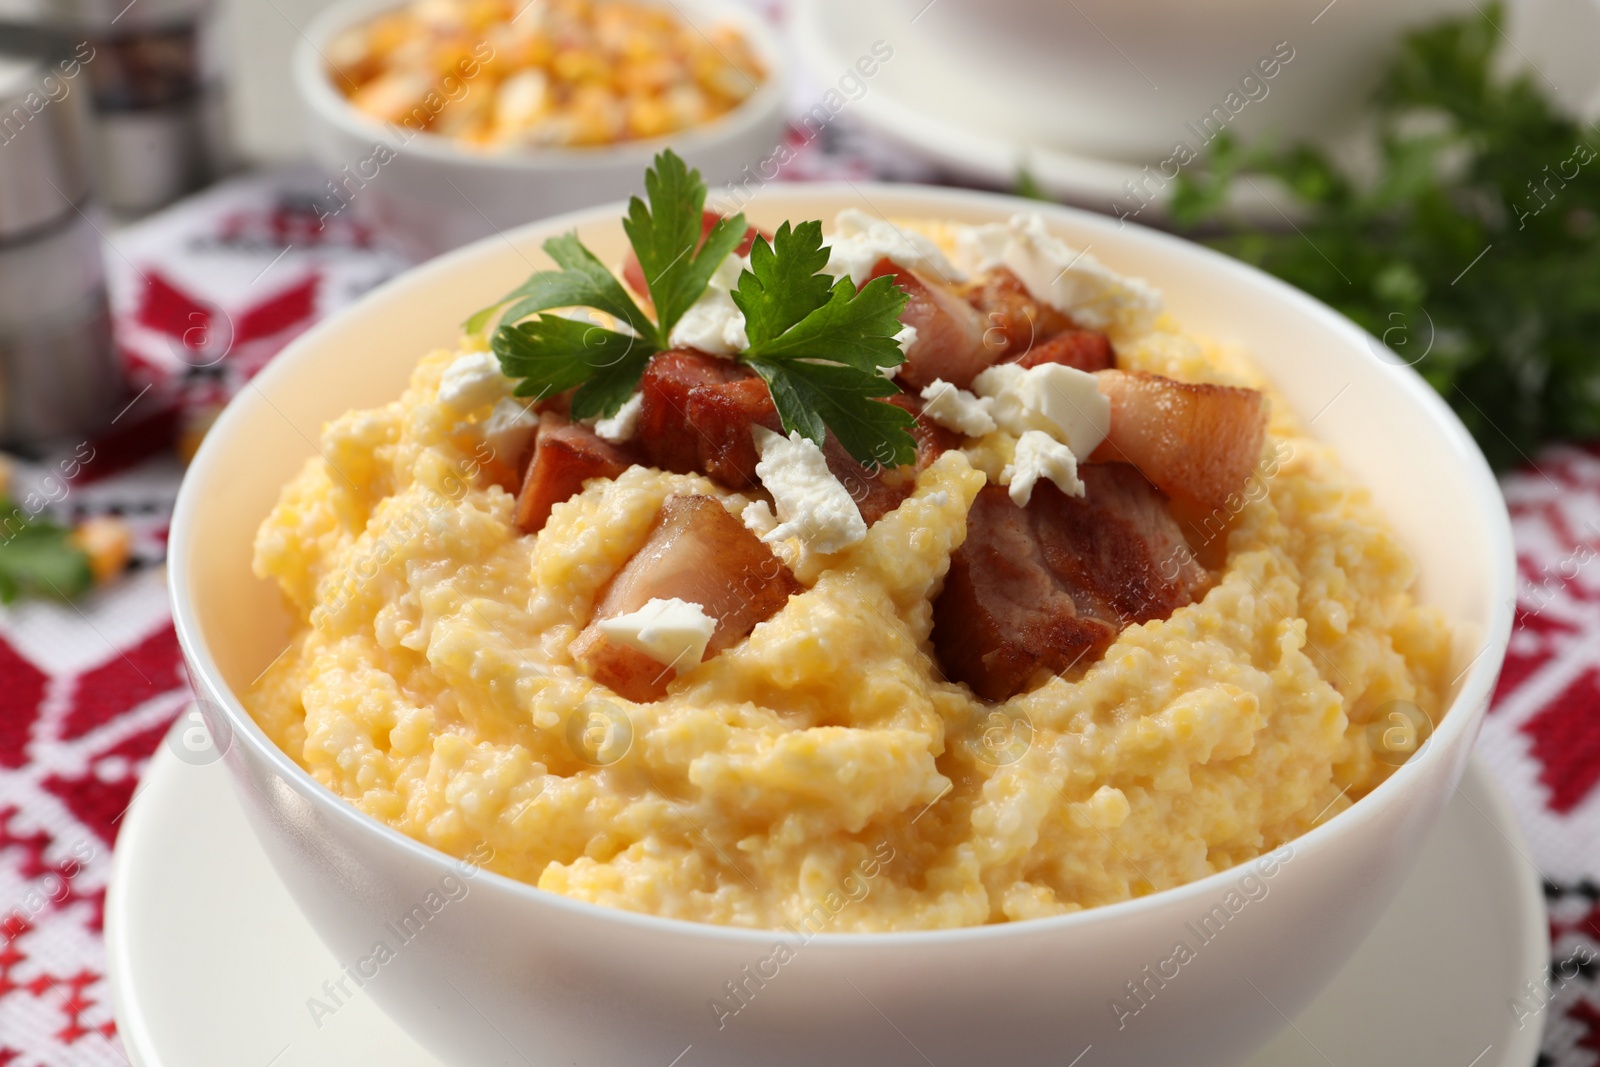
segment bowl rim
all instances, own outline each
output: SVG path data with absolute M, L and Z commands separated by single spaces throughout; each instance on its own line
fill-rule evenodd
M 1402 799 L 1410 779 L 1460 745 L 1459 773 L 1494 692 L 1514 618 L 1515 559 L 1509 514 L 1496 480 L 1480 450 L 1453 411 L 1414 369 L 1398 360 L 1382 362 L 1395 373 L 1389 379 L 1420 409 L 1453 456 L 1465 465 L 1494 566 L 1488 618 L 1480 636 L 1483 645 L 1451 682 L 1460 685 L 1424 748 L 1358 802 L 1286 843 L 1293 848 L 1322 850 L 1354 834 Z M 196 488 L 257 389 L 241 391 L 220 414 L 184 475 L 170 524 L 168 581 L 174 625 L 185 660 L 197 676 L 197 692 L 219 708 L 231 732 L 230 745 L 244 743 L 320 812 L 443 874 L 462 861 L 377 820 L 325 787 L 267 737 L 222 677 L 200 627 L 185 561 L 193 550 L 189 532 L 202 505 Z M 1116 232 L 1163 255 L 1197 260 L 1229 282 L 1260 287 L 1310 322 L 1340 337 L 1365 359 L 1378 360 L 1381 343 L 1328 305 L 1248 264 L 1164 232 L 1080 209 L 987 192 L 922 185 L 843 182 L 775 182 L 757 191 L 751 201 L 830 198 L 871 203 L 878 197 L 913 202 L 931 218 L 963 208 L 1006 214 L 1030 210 L 1109 237 Z M 1205 899 L 1240 879 L 1263 855 L 1169 889 L 1057 916 L 952 928 L 814 934 L 804 943 L 851 947 L 928 946 L 974 939 L 1024 937 L 1061 929 L 1124 921 L 1152 911 Z M 620 201 L 541 219 L 449 252 L 389 280 L 298 337 L 256 377 L 257 386 L 293 375 L 342 319 L 357 314 L 399 288 L 424 285 L 505 244 L 534 246 L 546 235 L 619 222 L 626 208 Z M 608 922 L 661 936 L 710 939 L 767 948 L 786 928 L 746 928 L 631 911 L 564 896 L 483 868 L 476 876 L 532 907 L 552 907 L 578 920 Z
M 583 147 L 552 146 L 497 152 L 469 149 L 448 136 L 417 130 L 397 145 L 396 125 L 383 123 L 358 111 L 333 87 L 324 51 L 329 41 L 338 33 L 384 11 L 403 6 L 406 0 L 338 0 L 318 13 L 299 36 L 291 58 L 292 77 L 304 105 L 319 118 L 358 140 L 389 145 L 412 155 L 440 163 L 478 166 L 513 172 L 580 170 L 601 166 L 635 167 L 642 170 L 660 150 L 670 146 L 684 154 L 734 140 L 754 129 L 784 105 L 791 67 L 770 26 L 753 11 L 729 0 L 641 0 L 672 8 L 680 20 L 693 24 L 695 18 L 734 24 L 749 42 L 766 69 L 766 77 L 753 93 L 727 112 L 709 121 L 658 137 Z

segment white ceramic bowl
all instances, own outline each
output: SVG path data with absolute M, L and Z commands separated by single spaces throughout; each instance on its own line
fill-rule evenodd
M 1511 623 L 1513 568 L 1509 524 L 1496 484 L 1473 442 L 1437 395 L 1354 325 L 1316 301 L 1248 267 L 1173 237 L 1070 210 L 1031 204 L 1069 240 L 1165 289 L 1170 309 L 1191 329 L 1240 343 L 1368 487 L 1418 562 L 1421 594 L 1459 627 L 1461 676 L 1452 705 L 1424 750 L 1370 795 L 1293 843 L 1293 857 L 1273 872 L 1268 895 L 1241 913 L 1169 982 L 1147 976 L 1247 872 L 1237 869 L 1151 896 L 1063 917 L 987 928 L 869 935 L 820 934 L 765 980 L 756 971 L 781 935 L 689 923 L 591 906 L 483 872 L 365 984 L 364 991 L 445 1062 L 464 1064 L 674 1064 L 704 1064 L 1066 1065 L 1092 1044 L 1091 1065 L 1231 1065 L 1268 1038 L 1336 972 L 1388 903 L 1461 775 L 1500 666 Z M 266 850 L 313 926 L 341 960 L 355 963 L 395 936 L 389 926 L 460 870 L 457 862 L 374 821 L 325 790 L 262 734 L 236 697 L 284 647 L 289 622 L 274 587 L 250 574 L 252 536 L 283 484 L 313 452 L 323 422 L 351 408 L 380 405 L 399 395 L 418 356 L 453 341 L 462 317 L 525 276 L 545 237 L 575 227 L 605 261 L 621 256 L 620 205 L 542 222 L 450 254 L 395 280 L 290 345 L 223 413 L 188 472 L 172 523 L 170 577 L 177 630 L 198 691 L 215 704 L 216 732 L 232 736 L 226 757 Z M 901 186 L 786 185 L 769 187 L 748 207 L 755 223 L 831 217 L 843 206 L 978 222 L 1006 218 L 1020 203 L 1002 196 Z M 708 1002 L 728 996 L 728 982 L 746 983 L 751 1004 L 720 1028 Z M 1145 982 L 1151 1003 L 1120 1028 L 1111 1001 Z
M 867 99 L 871 110 L 889 96 L 912 102 L 923 119 L 1002 138 L 1014 145 L 1056 148 L 1095 158 L 1153 164 L 1170 157 L 1180 141 L 1199 151 L 1208 136 L 1202 121 L 1214 113 L 1211 134 L 1224 127 L 1247 141 L 1271 132 L 1298 138 L 1319 137 L 1354 120 L 1405 28 L 1446 15 L 1472 15 L 1476 0 L 1313 0 L 1301 3 L 1264 0 L 890 0 L 879 0 L 850 22 L 858 43 L 883 37 L 897 50 L 881 77 L 883 97 Z
M 743 33 L 767 73 L 766 81 L 735 109 L 711 122 L 661 138 L 585 148 L 550 147 L 500 153 L 477 152 L 442 136 L 386 125 L 355 109 L 334 87 L 327 72 L 327 46 L 341 31 L 401 5 L 402 0 L 342 0 L 323 11 L 307 28 L 293 51 L 293 80 L 308 117 L 308 135 L 314 157 L 332 176 L 328 204 L 372 220 L 401 239 L 420 259 L 546 217 L 637 193 L 640 177 L 655 154 L 668 144 L 716 188 L 769 158 L 784 141 L 788 62 L 767 23 L 747 6 L 727 0 L 658 0 L 696 27 L 731 24 Z M 470 79 L 463 82 L 466 92 L 475 91 Z

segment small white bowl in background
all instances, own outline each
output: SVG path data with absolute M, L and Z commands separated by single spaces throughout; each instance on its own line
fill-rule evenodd
M 737 107 L 710 121 L 662 137 L 589 147 L 537 147 L 499 152 L 472 148 L 445 136 L 391 126 L 360 112 L 333 85 L 328 72 L 327 47 L 341 32 L 401 5 L 402 0 L 344 0 L 326 9 L 309 24 L 292 54 L 293 81 L 307 114 L 309 144 L 316 160 L 331 175 L 327 210 L 351 211 L 395 237 L 416 257 L 424 258 L 545 217 L 625 197 L 638 191 L 640 177 L 656 153 L 669 146 L 704 175 L 713 190 L 770 157 L 784 140 L 788 62 L 766 22 L 747 7 L 730 0 L 661 0 L 677 17 L 702 28 L 730 24 L 743 34 L 767 75 L 763 83 Z
M 1471 13 L 1476 0 L 1209 0 L 981 0 L 880 0 L 849 22 L 860 40 L 888 38 L 898 53 L 882 79 L 885 94 L 915 103 L 924 112 L 963 128 L 986 131 L 1017 143 L 1065 150 L 1098 159 L 1154 164 L 1169 157 L 1181 141 L 1200 151 L 1209 131 L 1227 129 L 1249 141 L 1270 132 L 1317 137 L 1350 123 L 1365 106 L 1373 84 L 1406 28 L 1446 15 Z M 837 20 L 839 2 L 827 2 Z
M 1305 1007 L 1342 966 L 1390 902 L 1462 775 L 1496 680 L 1511 627 L 1514 571 L 1509 521 L 1496 483 L 1473 441 L 1439 396 L 1359 328 L 1318 301 L 1246 265 L 1167 235 L 1077 211 L 987 194 L 906 186 L 773 184 L 745 207 L 756 225 L 832 217 L 843 207 L 967 222 L 1001 221 L 1019 209 L 1038 210 L 1064 239 L 1165 290 L 1168 308 L 1187 330 L 1240 344 L 1370 493 L 1416 561 L 1419 598 L 1441 609 L 1456 627 L 1458 676 L 1451 706 L 1422 750 L 1368 796 L 1304 834 L 1267 881 L 1271 891 L 1204 947 L 1131 1021 L 1110 1007 L 1148 977 L 1250 871 L 1241 867 L 1137 899 L 1050 919 L 930 932 L 816 935 L 772 976 L 773 945 L 794 935 L 678 921 L 589 905 L 484 871 L 363 989 L 440 1061 L 457 1064 L 654 1064 L 687 1067 L 848 1063 L 887 1067 L 1065 1066 L 1093 1045 L 1082 1066 L 1236 1065 Z M 455 343 L 462 318 L 524 277 L 546 238 L 573 228 L 606 263 L 623 254 L 619 204 L 535 224 L 442 257 L 391 282 L 297 339 L 220 416 L 186 475 L 171 527 L 170 580 L 176 628 L 197 692 L 212 704 L 213 735 L 228 738 L 225 758 L 262 845 L 310 923 L 340 961 L 354 964 L 462 864 L 370 818 L 327 790 L 266 737 L 237 697 L 285 647 L 291 624 L 276 586 L 251 574 L 253 534 L 331 417 L 394 400 L 426 350 Z M 744 983 L 751 1003 L 723 1025 L 710 1002 L 730 998 L 729 983 Z
M 867 91 L 850 103 L 851 115 L 874 135 L 970 181 L 1011 188 L 1024 170 L 1051 198 L 1159 226 L 1167 217 L 1178 179 L 1224 130 L 1248 144 L 1264 136 L 1311 141 L 1341 160 L 1361 153 L 1370 91 L 1406 28 L 1443 16 L 1474 16 L 1475 0 L 1312 0 L 1300 4 L 1268 0 L 936 0 L 794 0 L 787 27 L 803 69 L 819 82 L 834 78 L 870 43 L 881 40 L 893 53 Z M 1256 224 L 1279 228 L 1297 204 L 1277 182 L 1236 182 L 1230 196 L 1230 209 Z M 1595 43 L 1579 34 L 1566 37 L 1567 66 L 1587 61 Z M 1512 0 L 1519 5 L 1600 6 L 1600 0 Z M 1574 75 L 1564 85 L 1594 80 Z

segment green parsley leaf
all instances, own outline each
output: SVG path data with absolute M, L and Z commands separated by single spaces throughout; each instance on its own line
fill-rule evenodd
M 889 277 L 875 278 L 858 292 L 848 277 L 839 279 L 831 288 L 828 301 L 780 335 L 759 343 L 753 341 L 746 357 L 750 359 L 825 359 L 867 371 L 901 365 L 905 356 L 895 337 L 902 327 L 897 317 L 909 298 Z
M 623 352 L 610 364 L 600 367 L 573 395 L 570 406 L 571 416 L 579 419 L 614 415 L 637 390 L 646 365 L 654 353 L 642 346 L 637 345 L 630 351 Z
M 1051 198 L 1026 165 L 1018 168 L 1013 184 L 1012 195 L 1022 198 L 1049 202 Z
M 909 411 L 877 399 L 900 392 L 893 382 L 874 372 L 846 365 L 798 360 L 752 359 L 751 366 L 766 381 L 785 431 L 797 431 L 821 447 L 830 429 L 851 455 L 866 466 L 895 466 L 915 462 L 916 443 L 909 431 L 916 421 Z
M 511 325 L 531 314 L 555 308 L 586 307 L 603 311 L 632 328 L 656 350 L 664 346 L 664 333 L 642 312 L 617 279 L 581 242 L 575 232 L 551 238 L 542 247 L 562 269 L 535 273 L 495 304 L 481 310 L 465 322 L 464 329 L 471 333 L 481 332 L 496 309 L 515 301 L 502 317 L 502 324 Z
M 37 515 L 31 518 L 5 498 L 0 498 L 0 603 L 9 603 L 23 595 L 67 599 L 78 596 L 93 585 L 93 575 L 87 553 L 70 542 L 70 529 Z
M 637 196 L 631 198 L 623 226 L 640 264 L 656 313 L 659 335 L 663 342 L 686 310 L 701 296 L 718 266 L 739 245 L 746 228 L 743 214 L 716 222 L 701 245 L 702 214 L 708 188 L 697 170 L 689 170 L 683 160 L 669 150 L 658 155 L 644 178 L 649 207 Z
M 1528 462 L 1547 442 L 1600 437 L 1600 132 L 1563 114 L 1530 75 L 1499 76 L 1502 9 L 1487 4 L 1479 12 L 1425 26 L 1405 36 L 1374 97 L 1376 174 L 1364 181 L 1352 178 L 1320 147 L 1263 143 L 1242 147 L 1224 135 L 1212 143 L 1205 167 L 1183 170 L 1172 213 L 1180 225 L 1209 228 L 1212 244 L 1311 293 L 1357 322 L 1418 372 L 1451 404 L 1497 470 Z M 1246 174 L 1279 182 L 1302 208 L 1294 229 L 1241 224 L 1227 213 L 1227 193 Z M 1216 236 L 1219 222 L 1233 228 Z
M 834 279 L 823 273 L 831 254 L 822 245 L 821 221 L 809 221 L 792 228 L 789 222 L 780 225 L 771 243 L 759 236 L 750 249 L 751 269 L 742 272 L 732 298 L 743 314 L 751 353 L 759 353 L 764 345 L 772 342 L 828 301 Z
M 515 390 L 515 395 L 545 398 L 579 386 L 585 387 L 574 397 L 573 414 L 580 418 L 595 414 L 612 415 L 636 386 L 653 348 L 639 338 L 557 315 L 541 315 L 536 318 L 497 330 L 490 344 L 508 378 L 521 379 Z
M 877 371 L 904 363 L 904 355 L 894 337 L 902 327 L 897 318 L 910 298 L 887 277 L 872 280 L 858 292 L 848 276 L 836 282 L 822 272 L 830 256 L 822 243 L 821 223 L 813 221 L 779 227 L 771 243 L 759 237 L 751 248 L 751 268 L 743 273 L 732 298 L 745 316 L 750 345 L 742 357 L 767 381 L 785 431 L 797 431 L 821 447 L 829 428 L 856 460 L 868 465 L 896 465 L 914 460 L 916 444 L 908 431 L 915 421 L 908 412 L 877 399 L 900 391 Z

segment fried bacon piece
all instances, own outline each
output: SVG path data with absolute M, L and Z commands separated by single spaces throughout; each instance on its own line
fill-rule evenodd
M 567 418 L 570 414 L 570 405 L 572 396 L 576 389 L 549 395 L 535 402 L 532 409 L 539 413 L 552 412 Z
M 1115 354 L 1108 337 L 1099 331 L 1072 329 L 1035 343 L 1012 361 L 1026 369 L 1048 363 L 1062 364 L 1089 373 L 1110 369 L 1115 366 Z
M 962 439 L 960 435 L 923 417 L 923 402 L 918 398 L 906 393 L 896 393 L 884 399 L 888 402 L 914 415 L 917 421 L 910 431 L 916 442 L 916 454 L 915 469 L 920 472 L 944 452 L 960 446 Z
M 452 437 L 452 443 L 472 457 L 467 461 L 469 474 L 484 485 L 497 484 L 509 494 L 518 494 L 522 482 L 522 475 L 533 446 L 532 434 L 518 452 L 502 454 L 492 445 L 488 446 L 484 455 L 486 442 L 481 435 L 481 427 L 470 431 L 460 428 Z
M 635 442 L 651 464 L 681 473 L 702 472 L 732 490 L 743 491 L 758 486 L 755 468 L 759 459 L 751 430 L 756 424 L 781 433 L 781 423 L 765 381 L 734 362 L 690 351 L 673 351 L 653 357 L 640 385 L 644 400 Z M 830 434 L 822 450 L 830 470 L 855 500 L 869 526 L 898 505 L 910 493 L 910 480 L 892 472 L 866 469 Z M 947 431 L 919 422 L 919 468 L 955 442 Z M 901 395 L 890 400 L 915 413 L 920 411 L 920 401 Z
M 1037 670 L 1060 673 L 1097 650 L 1103 650 L 1115 636 L 1115 629 L 1101 620 L 1079 616 L 1075 603 L 1051 573 L 1028 514 L 1013 504 L 1004 488 L 989 485 L 979 492 L 968 515 L 968 540 L 953 554 L 943 590 L 934 603 L 932 638 L 940 667 L 950 680 L 967 683 L 980 698 L 1000 702 L 1022 690 Z M 1042 499 L 1043 482 L 1035 491 L 1034 502 Z
M 781 433 L 781 423 L 766 382 L 757 376 L 690 389 L 686 405 L 690 432 L 697 436 L 698 461 L 697 468 L 722 484 L 736 490 L 749 489 L 757 484 L 755 468 L 759 459 L 751 428 L 757 425 Z
M 1128 464 L 1085 464 L 1078 472 L 1086 487 L 1085 497 L 1068 497 L 1047 481 L 1039 483 L 1027 508 L 1017 508 L 1004 488 L 991 485 L 980 491 L 969 513 L 967 539 L 952 557 L 944 588 L 935 603 L 932 639 L 941 667 L 952 680 L 963 681 L 986 700 L 1002 701 L 1023 690 L 1039 670 L 1059 673 L 1101 655 L 1125 626 L 1165 617 L 1202 595 L 1211 578 L 1193 559 L 1161 493 Z
M 1058 491 L 1046 493 L 1037 523 L 1045 555 L 1054 574 L 1063 582 L 1082 611 L 1121 626 L 1168 617 L 1176 609 L 1194 601 L 1210 586 L 1211 576 L 1194 563 L 1178 522 L 1170 514 L 1168 499 L 1133 467 L 1118 462 L 1084 465 L 1085 497 L 1070 497 Z
M 635 440 L 649 463 L 679 473 L 704 472 L 735 491 L 754 487 L 757 457 L 750 427 L 759 424 L 776 431 L 781 425 L 765 382 L 739 363 L 693 351 L 677 350 L 653 356 L 641 381 L 642 410 Z
M 596 680 L 632 701 L 659 700 L 676 671 L 639 651 L 613 643 L 599 631 L 596 622 L 636 611 L 653 599 L 677 598 L 697 604 L 718 623 L 704 653 L 707 659 L 743 639 L 760 622 L 774 615 L 801 586 L 774 553 L 713 497 L 697 496 L 668 497 L 646 542 L 613 578 L 597 604 L 592 620 L 571 646 L 572 654 Z
M 507 463 L 496 456 L 492 456 L 481 465 L 482 476 L 486 484 L 498 485 L 508 493 L 516 494 L 520 492 L 522 478 L 519 472 L 522 457 L 516 457 L 512 463 Z
M 966 301 L 979 312 L 984 328 L 983 339 L 993 363 L 1014 360 L 1055 336 L 1075 329 L 1075 325 L 1067 315 L 1048 304 L 1036 300 L 1017 276 L 1007 268 L 997 267 L 985 274 L 966 294 Z
M 1263 395 L 1257 390 L 1211 384 L 1187 383 L 1147 373 L 1109 370 L 1099 373 L 1100 390 L 1111 400 L 1110 433 L 1090 459 L 1131 463 L 1164 492 L 1175 499 L 1199 504 L 1208 510 L 1224 506 L 1230 496 L 1242 488 L 1259 461 L 1266 433 L 1267 413 Z
M 705 435 L 690 417 L 690 393 L 700 387 L 724 384 L 751 376 L 751 371 L 733 361 L 689 350 L 672 350 L 655 355 L 650 360 L 640 382 L 642 404 L 635 440 L 647 461 L 653 466 L 678 473 L 689 473 L 701 470 L 701 445 Z
M 830 433 L 823 449 L 824 459 L 832 473 L 854 500 L 865 523 L 870 527 L 885 515 L 894 510 L 909 496 L 914 486 L 914 480 L 897 471 L 866 467 L 858 462 Z
M 939 378 L 961 388 L 968 388 L 975 376 L 994 362 L 996 353 L 984 347 L 984 321 L 975 309 L 949 288 L 912 270 L 900 267 L 885 256 L 875 265 L 868 280 L 889 276 L 910 295 L 909 302 L 901 314 L 900 321 L 916 330 L 916 338 L 906 349 L 906 361 L 900 368 L 898 377 L 904 386 L 917 392 Z
M 556 413 L 544 413 L 536 434 L 533 456 L 523 479 L 517 501 L 515 524 L 525 533 L 536 533 L 543 528 L 554 505 L 569 499 L 580 491 L 587 480 L 598 477 L 615 478 L 636 461 L 630 453 L 603 440 L 587 427 L 569 422 Z
M 623 279 L 629 288 L 648 305 L 650 300 L 648 288 L 641 265 L 634 250 L 630 247 L 623 260 Z M 742 240 L 735 250 L 737 256 L 747 256 L 757 236 L 768 236 L 754 226 L 749 226 Z M 702 212 L 700 243 L 703 243 L 712 228 L 722 217 L 716 212 L 707 210 Z

